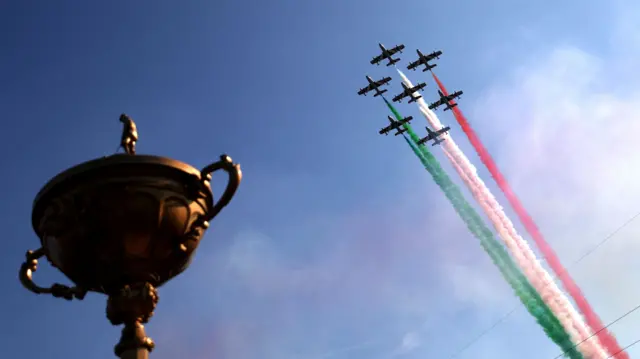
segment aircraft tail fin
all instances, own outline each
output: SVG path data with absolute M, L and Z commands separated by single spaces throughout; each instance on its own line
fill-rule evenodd
M 427 64 L 425 68 L 424 67 L 423 72 L 429 71 L 437 66 L 437 64 L 431 64 L 433 65 Z
M 374 96 L 375 97 L 379 96 L 383 94 L 389 90 L 385 89 L 383 90 L 378 90 Z

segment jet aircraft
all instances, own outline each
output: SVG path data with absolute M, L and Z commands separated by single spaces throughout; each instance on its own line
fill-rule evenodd
M 444 111 L 450 110 L 457 106 L 457 103 L 452 103 L 452 101 L 460 97 L 463 93 L 463 91 L 457 91 L 453 93 L 446 96 L 439 90 L 438 89 L 439 96 L 440 94 L 440 99 L 437 101 L 428 105 L 429 109 L 435 109 L 442 105 L 446 105 L 446 107 Z
M 440 129 L 436 131 L 431 130 L 429 127 L 426 127 L 428 134 L 427 136 L 419 140 L 417 144 L 420 145 L 424 144 L 429 141 L 432 140 L 435 142 L 431 145 L 433 146 L 437 145 L 443 142 L 443 140 L 439 138 L 440 136 L 450 130 L 450 127 L 447 126 Z
M 423 65 L 426 67 L 422 71 L 425 72 L 437 66 L 437 64 L 429 64 L 429 60 L 430 61 L 434 59 L 439 59 L 439 57 L 442 53 L 442 51 L 435 51 L 430 54 L 425 55 L 418 49 L 416 49 L 419 58 L 415 61 L 410 63 L 407 68 L 407 69 L 416 71 L 415 70 L 418 66 Z
M 369 85 L 363 88 L 362 88 L 358 91 L 358 95 L 365 95 L 365 97 L 368 92 L 375 90 L 374 98 L 388 91 L 387 89 L 381 90 L 379 90 L 379 87 L 383 85 L 387 84 L 391 81 L 391 77 L 385 77 L 377 81 L 374 81 L 370 76 L 366 76 L 366 78 L 369 83 Z
M 402 53 L 402 50 L 406 47 L 402 44 L 398 45 L 390 49 L 386 49 L 383 44 L 379 43 L 379 46 L 382 53 L 380 55 L 373 57 L 370 63 L 373 64 L 379 65 L 382 60 L 388 60 L 386 66 L 390 66 L 400 61 L 400 59 L 395 59 L 391 56 L 399 52 Z
M 404 127 L 402 127 L 403 124 L 408 123 L 414 118 L 411 116 L 406 117 L 399 121 L 396 120 L 390 116 L 388 116 L 388 119 L 390 123 L 387 127 L 383 128 L 379 131 L 379 135 L 380 134 L 388 135 L 389 132 L 393 130 L 397 130 L 397 132 L 393 135 L 399 135 L 407 131 Z
M 403 98 L 408 97 L 412 98 L 407 102 L 410 103 L 414 102 L 423 97 L 419 94 L 414 94 L 417 92 L 424 89 L 426 87 L 426 83 L 420 83 L 416 85 L 409 89 L 406 84 L 402 81 L 402 87 L 404 88 L 403 92 L 399 94 L 392 99 L 393 102 L 401 102 Z

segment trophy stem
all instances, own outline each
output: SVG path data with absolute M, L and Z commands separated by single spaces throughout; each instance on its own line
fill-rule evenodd
M 113 325 L 117 325 L 124 324 L 120 340 L 114 349 L 116 355 L 122 359 L 147 359 L 150 353 L 155 346 L 152 340 L 146 336 L 143 323 L 147 323 L 152 315 L 158 300 L 157 291 L 150 283 L 141 283 L 139 284 L 127 285 L 119 291 L 109 296 L 107 304 L 107 317 Z
M 115 352 L 117 356 L 122 359 L 148 359 L 150 351 L 153 349 L 154 345 L 152 340 L 146 336 L 144 326 L 138 322 L 130 324 L 125 324 L 119 343 L 115 347 Z

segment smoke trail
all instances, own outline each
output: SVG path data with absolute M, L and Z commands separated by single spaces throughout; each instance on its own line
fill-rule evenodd
M 607 358 L 607 354 L 596 340 L 584 341 L 592 335 L 569 301 L 557 287 L 550 276 L 538 261 L 528 244 L 519 236 L 513 224 L 495 198 L 478 175 L 475 168 L 469 161 L 448 134 L 444 141 L 443 150 L 491 221 L 494 227 L 504 241 L 507 246 L 531 283 L 538 291 L 545 302 L 553 311 L 576 343 L 581 342 L 579 348 L 586 357 Z M 433 128 L 439 129 L 443 126 L 433 111 L 429 110 L 423 99 L 418 99 L 418 106 Z M 398 71 L 407 86 L 414 86 L 399 69 Z
M 521 264 L 530 281 L 538 290 L 548 305 L 557 311 L 555 313 L 572 336 L 575 342 L 584 342 L 580 348 L 587 357 L 596 354 L 601 358 L 607 357 L 606 353 L 597 341 L 583 341 L 592 335 L 572 306 L 568 299 L 563 295 L 552 280 L 549 274 L 544 270 L 527 244 L 518 234 L 513 225 L 497 201 L 477 174 L 476 169 L 452 140 L 449 135 L 444 144 L 443 148 L 458 164 L 466 173 L 469 178 L 473 180 L 474 184 L 480 191 L 475 191 L 470 187 L 475 196 L 481 195 L 481 198 L 475 197 L 480 203 L 485 202 L 489 203 L 494 212 L 499 215 L 500 221 L 493 223 L 513 253 L 520 251 L 528 262 Z M 432 126 L 438 128 L 442 126 L 436 115 L 429 108 L 421 98 L 418 102 L 421 111 Z M 407 85 L 412 85 L 404 74 L 398 70 Z M 499 229 L 500 226 L 506 227 L 508 236 Z M 522 259 L 522 256 L 516 257 Z
M 541 326 L 550 339 L 556 343 L 569 358 L 576 359 L 583 359 L 582 355 L 575 349 L 570 337 L 564 330 L 561 324 L 549 308 L 545 305 L 540 296 L 522 274 L 500 244 L 496 241 L 491 232 L 484 224 L 481 218 L 464 198 L 460 190 L 449 178 L 433 155 L 423 146 L 419 147 L 415 144 L 420 139 L 408 123 L 404 127 L 412 140 L 403 135 L 408 144 L 452 204 L 469 229 L 480 242 L 482 246 L 530 313 Z M 399 121 L 403 118 L 388 101 L 384 99 L 386 104 Z
M 549 264 L 549 265 L 583 314 L 592 332 L 595 332 L 597 337 L 610 353 L 619 353 L 614 356 L 619 359 L 629 359 L 628 355 L 621 347 L 612 333 L 605 329 L 601 330 L 605 326 L 590 305 L 577 285 L 566 270 L 551 247 L 546 241 L 537 226 L 516 195 L 473 129 L 464 116 L 458 106 L 451 109 L 455 117 L 481 159 L 504 194 L 528 232 Z M 432 72 L 433 77 L 443 94 L 448 95 L 446 88 L 436 75 Z

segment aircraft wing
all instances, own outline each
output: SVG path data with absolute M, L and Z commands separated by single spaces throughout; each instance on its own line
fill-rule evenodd
M 387 50 L 389 54 L 389 55 L 393 55 L 399 52 L 404 49 L 405 46 L 403 45 L 397 45 L 391 49 Z
M 370 63 L 372 64 L 376 64 L 380 62 L 385 59 L 384 55 L 380 55 L 373 57 L 373 58 Z
M 425 56 L 426 60 L 429 61 L 430 61 L 436 58 L 442 54 L 442 52 L 440 51 L 435 51 L 431 53 L 430 54 Z
M 390 125 L 386 127 L 381 129 L 379 132 L 379 134 L 385 134 L 392 130 L 393 129 L 393 125 Z
M 407 67 L 407 69 L 411 70 L 417 68 L 420 64 L 421 66 L 421 61 L 420 59 L 410 63 Z
M 440 135 L 445 133 L 450 130 L 450 127 L 448 126 L 446 127 L 444 127 L 436 131 L 435 132 L 435 137 L 439 136 Z
M 422 83 L 420 84 L 419 84 L 413 87 L 414 92 L 422 89 L 426 87 L 426 83 Z
M 429 133 L 428 135 L 418 141 L 419 146 L 420 145 L 424 144 L 429 141 L 434 139 L 434 137 L 432 133 Z
M 426 83 L 422 83 L 417 85 L 416 85 L 411 88 L 407 88 L 405 85 L 405 93 L 407 93 L 407 95 L 416 93 L 423 89 L 425 86 L 426 88 Z
M 364 87 L 366 88 L 362 88 L 358 91 L 358 95 L 362 95 L 368 92 L 369 90 L 370 92 L 370 88 L 368 87 Z
M 386 77 L 376 82 L 376 84 L 377 86 L 381 86 L 391 81 L 392 80 L 391 77 Z
M 441 99 L 437 101 L 432 103 L 427 107 L 430 109 L 435 109 L 440 106 L 444 104 L 444 101 Z
M 395 102 L 400 100 L 406 97 L 408 95 L 404 92 L 394 97 L 394 98 L 391 100 Z

